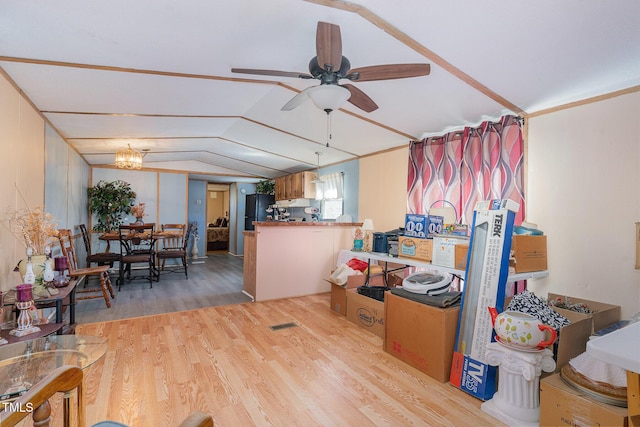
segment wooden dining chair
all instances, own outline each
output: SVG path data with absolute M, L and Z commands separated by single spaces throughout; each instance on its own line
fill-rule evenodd
M 90 299 L 103 297 L 105 301 L 107 308 L 111 308 L 111 301 L 115 296 L 108 273 L 109 265 L 105 265 L 94 267 L 78 268 L 76 253 L 71 230 L 66 229 L 59 230 L 58 238 L 63 256 L 67 257 L 69 276 L 76 278 L 83 276 L 87 276 L 87 280 L 91 276 L 99 278 L 101 289 L 77 289 L 76 293 L 80 294 L 101 292 L 103 295 L 96 295 L 78 296 L 77 299 L 80 300 Z
M 186 228 L 185 224 L 162 224 L 162 233 L 175 233 L 176 237 L 168 237 L 164 236 L 161 241 L 161 248 L 157 251 L 156 256 L 160 265 L 160 268 L 163 272 L 165 268 L 165 261 L 168 259 L 180 259 L 184 270 L 185 276 L 188 280 L 187 253 L 187 245 L 189 241 L 191 227 Z
M 88 232 L 85 224 L 80 224 L 79 226 L 82 236 L 86 252 L 86 257 L 87 267 L 89 267 L 94 263 L 98 265 L 109 265 L 112 269 L 115 262 L 119 260 L 120 255 L 119 253 L 103 252 L 97 252 L 93 253 L 91 243 L 91 237 Z
M 148 269 L 148 275 L 143 277 L 149 279 L 151 289 L 153 285 L 153 281 L 157 274 L 155 268 L 155 239 L 154 234 L 155 228 L 155 224 L 131 224 L 129 225 L 119 225 L 119 232 L 120 251 L 119 274 L 117 281 L 119 291 L 125 279 L 125 272 L 127 280 L 131 280 L 137 277 L 132 276 L 132 265 L 137 264 L 145 264 L 145 269 Z

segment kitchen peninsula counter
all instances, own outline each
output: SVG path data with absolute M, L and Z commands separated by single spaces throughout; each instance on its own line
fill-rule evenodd
M 267 221 L 263 222 L 254 222 L 255 231 L 244 231 L 244 292 L 253 297 L 255 301 L 262 301 L 322 293 L 330 291 L 330 285 L 326 280 L 335 268 L 340 250 L 351 247 L 353 242 L 353 230 L 362 223 L 308 222 L 290 222 Z

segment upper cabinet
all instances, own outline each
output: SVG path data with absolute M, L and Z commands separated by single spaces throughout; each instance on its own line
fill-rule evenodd
M 304 171 L 275 179 L 275 201 L 303 198 L 315 198 L 315 186 L 312 182 L 316 177 L 316 172 Z

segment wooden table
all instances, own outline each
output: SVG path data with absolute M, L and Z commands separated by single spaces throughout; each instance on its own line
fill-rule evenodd
M 107 246 L 105 252 L 110 253 L 110 241 L 120 241 L 119 232 L 115 231 L 111 232 L 107 232 L 100 235 L 99 239 L 107 242 Z M 184 236 L 182 233 L 174 232 L 154 232 L 152 236 L 154 241 L 160 240 L 168 238 L 176 238 Z M 139 239 L 144 240 L 149 238 L 148 233 L 136 233 L 127 236 L 127 239 Z
M 85 276 L 80 276 L 79 278 L 70 280 L 69 286 L 61 288 L 56 288 L 60 293 L 47 297 L 34 298 L 35 307 L 39 309 L 51 307 L 55 307 L 56 311 L 55 323 L 42 324 L 34 325 L 39 327 L 42 331 L 20 337 L 17 337 L 9 334 L 10 330 L 0 330 L 0 336 L 8 341 L 8 345 L 14 343 L 28 341 L 55 333 L 60 334 L 64 333 L 64 315 L 63 310 L 64 306 L 69 306 L 69 323 L 68 327 L 70 331 L 75 331 L 75 318 L 76 290 L 77 286 L 85 280 Z M 5 307 L 13 307 L 15 303 L 15 291 L 10 291 L 5 295 L 4 302 Z

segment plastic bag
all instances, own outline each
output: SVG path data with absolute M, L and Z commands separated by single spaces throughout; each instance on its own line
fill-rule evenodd
M 361 274 L 360 272 L 351 268 L 346 264 L 342 264 L 332 273 L 330 277 L 330 281 L 334 283 L 342 286 L 346 285 L 347 280 L 348 276 L 356 274 Z
M 349 267 L 354 270 L 359 270 L 357 271 L 364 272 L 368 267 L 368 263 L 365 261 L 356 258 L 352 258 L 345 264 Z

